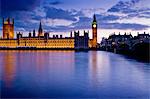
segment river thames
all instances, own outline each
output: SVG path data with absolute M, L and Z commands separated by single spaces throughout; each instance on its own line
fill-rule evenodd
M 110 99 L 127 98 L 150 99 L 150 67 L 149 63 L 140 62 L 133 59 L 128 58 L 122 55 L 101 51 L 76 52 L 72 51 L 0 51 L 0 71 L 1 97 L 4 98 L 93 98 Z

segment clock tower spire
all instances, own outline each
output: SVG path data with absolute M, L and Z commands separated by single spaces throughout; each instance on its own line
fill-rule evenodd
M 93 34 L 92 43 L 92 48 L 97 48 L 97 24 L 96 17 L 95 13 L 93 17 L 92 28 L 92 36 Z

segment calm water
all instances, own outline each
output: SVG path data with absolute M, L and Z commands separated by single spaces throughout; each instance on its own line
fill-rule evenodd
M 0 71 L 1 79 L 0 77 L 1 89 L 1 97 L 12 97 L 17 98 L 15 97 L 26 98 L 53 98 L 73 98 L 71 97 L 78 98 L 99 98 L 97 97 L 104 98 L 112 99 L 121 98 L 137 98 L 150 99 L 150 64 L 146 63 L 139 62 L 133 59 L 129 59 L 121 55 L 106 52 L 98 51 L 81 52 L 67 51 L 0 51 Z

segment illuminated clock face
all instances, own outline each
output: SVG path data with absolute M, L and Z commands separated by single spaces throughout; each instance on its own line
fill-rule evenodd
M 93 27 L 96 28 L 96 24 L 94 24 Z

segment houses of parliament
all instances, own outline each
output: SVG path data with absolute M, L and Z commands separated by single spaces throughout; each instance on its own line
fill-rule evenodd
M 38 33 L 37 35 L 34 29 L 33 32 L 34 33 L 29 33 L 28 36 L 23 36 L 23 34 L 19 32 L 19 33 L 16 34 L 16 39 L 14 36 L 14 19 L 11 19 L 9 18 L 5 20 L 3 17 L 3 23 L 2 21 L 3 27 L 3 35 L 1 39 L 0 37 L 0 49 L 96 49 L 97 47 L 97 24 L 96 17 L 94 14 L 93 18 L 92 27 L 92 39 L 89 38 L 89 32 L 85 32 L 84 30 L 84 35 L 82 36 L 81 37 L 79 31 L 75 31 L 70 33 L 70 37 L 64 37 L 61 35 L 53 35 L 53 37 L 51 37 L 50 38 L 49 33 L 43 31 L 42 25 L 41 21 L 40 23 L 38 31 Z

